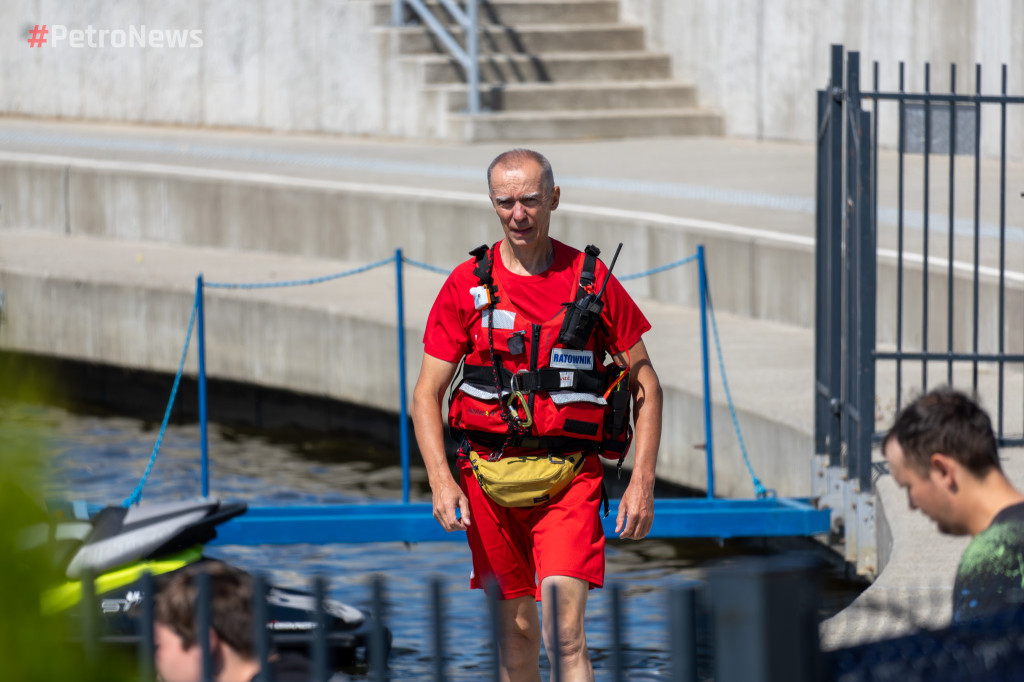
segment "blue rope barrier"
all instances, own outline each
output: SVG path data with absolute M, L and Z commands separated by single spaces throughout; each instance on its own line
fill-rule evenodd
M 376 262 L 349 270 L 324 276 L 299 280 L 293 280 L 274 282 L 242 283 L 205 282 L 204 286 L 208 288 L 235 289 L 248 289 L 271 288 L 298 286 L 317 284 L 344 277 L 365 272 L 375 268 L 394 263 L 394 256 Z
M 621 282 L 648 276 L 655 274 L 677 267 L 684 265 L 697 259 L 697 254 L 693 255 L 677 261 L 642 272 L 620 277 L 617 279 Z
M 139 503 L 141 499 L 143 487 L 147 481 L 156 460 L 167 427 L 182 375 L 194 324 L 199 306 L 199 300 L 200 292 L 197 290 L 191 312 L 187 333 L 176 376 L 174 380 L 172 390 L 163 419 L 151 456 L 140 481 L 131 494 L 122 503 L 122 507 L 126 508 Z
M 440 274 L 448 275 L 452 272 L 449 270 L 434 266 L 408 258 L 403 256 L 403 262 L 413 266 Z
M 717 357 L 725 395 L 743 459 L 747 469 L 751 477 L 756 496 L 760 499 L 768 497 L 769 492 L 763 485 L 757 476 L 750 461 L 745 445 L 730 391 L 725 370 L 720 340 L 710 292 L 707 288 L 707 299 Z
M 697 259 L 696 253 L 694 255 L 642 272 L 624 276 L 618 278 L 620 282 L 650 276 L 677 267 L 687 264 Z M 403 262 L 416 267 L 440 274 L 447 275 L 452 271 L 408 258 L 403 256 Z

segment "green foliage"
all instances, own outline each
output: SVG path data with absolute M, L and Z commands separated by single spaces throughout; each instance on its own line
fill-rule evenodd
M 32 420 L 20 406 L 41 400 L 43 382 L 37 377 L 29 378 L 20 373 L 12 356 L 0 353 L 0 559 L 0 657 L 3 679 L 24 682 L 63 680 L 106 682 L 135 679 L 137 675 L 132 661 L 113 660 L 102 652 L 90 658 L 75 641 L 79 638 L 73 623 L 62 617 L 42 617 L 38 603 L 42 590 L 55 584 L 57 577 L 53 548 L 45 544 L 25 550 L 25 530 L 48 519 L 42 503 L 42 476 L 47 455 L 44 426 Z

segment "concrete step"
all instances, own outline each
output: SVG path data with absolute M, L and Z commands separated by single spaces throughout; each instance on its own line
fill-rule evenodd
M 602 139 L 659 136 L 716 136 L 724 133 L 724 121 L 721 115 L 701 109 L 622 109 L 620 110 L 520 112 L 489 113 L 477 115 L 451 114 L 449 120 L 449 139 L 455 141 L 478 142 L 509 140 L 577 140 L 598 138 Z
M 605 82 L 514 83 L 484 87 L 481 93 L 481 106 L 494 111 L 546 111 L 568 109 L 594 110 L 599 109 L 645 109 L 692 108 L 697 106 L 696 87 L 680 81 L 653 80 L 649 81 L 617 81 Z M 431 86 L 427 89 L 446 93 L 450 112 L 463 112 L 467 107 L 467 91 L 463 84 L 457 85 Z
M 492 25 L 480 26 L 478 42 L 480 51 L 485 54 L 502 53 L 540 53 L 562 51 L 582 51 L 642 50 L 644 46 L 643 28 L 637 25 L 594 23 L 590 24 L 526 25 L 514 28 L 508 26 Z M 404 27 L 396 29 L 399 40 L 399 52 L 403 54 L 447 54 L 446 49 L 427 27 Z M 451 32 L 460 45 L 465 45 L 465 31 L 459 28 Z
M 479 24 L 495 24 L 519 26 L 530 24 L 604 23 L 619 21 L 619 2 L 615 0 L 489 0 L 479 3 Z M 391 0 L 378 0 L 374 6 L 376 25 L 387 25 L 391 23 L 392 5 Z M 424 0 L 427 7 L 433 11 L 435 17 L 447 24 L 452 23 L 449 15 L 436 0 Z M 406 9 L 406 22 L 415 21 L 413 10 Z
M 542 57 L 526 55 L 498 55 L 481 57 L 479 61 L 481 82 L 490 83 L 633 80 L 668 79 L 671 73 L 670 57 L 666 54 L 635 51 L 619 51 L 595 54 L 591 52 L 567 52 L 546 54 Z M 425 84 L 456 83 L 466 82 L 463 69 L 449 57 L 439 55 L 402 58 L 408 60 L 420 60 Z

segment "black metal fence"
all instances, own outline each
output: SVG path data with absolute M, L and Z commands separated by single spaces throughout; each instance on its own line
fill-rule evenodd
M 910 634 L 823 651 L 819 639 L 821 604 L 819 588 L 821 569 L 803 556 L 777 556 L 746 561 L 712 571 L 706 582 L 689 584 L 667 592 L 669 669 L 637 672 L 627 669 L 628 631 L 621 618 L 626 605 L 621 586 L 612 585 L 610 614 L 613 649 L 609 667 L 598 671 L 597 679 L 612 680 L 659 678 L 682 682 L 713 679 L 719 682 L 855 682 L 873 680 L 924 681 L 1019 680 L 1024 669 L 1024 608 L 946 628 L 935 625 L 949 618 L 949 586 L 891 598 L 865 595 L 859 601 L 862 623 L 821 629 L 832 642 L 876 640 L 885 632 L 902 631 Z M 306 634 L 271 634 L 266 614 L 266 582 L 256 577 L 253 601 L 255 651 L 264 671 L 259 679 L 272 682 L 272 668 L 267 664 L 273 652 L 285 646 L 309 656 L 311 682 L 329 680 L 337 671 L 331 656 L 325 607 L 328 584 L 322 579 L 313 580 L 312 591 L 317 605 L 314 628 Z M 139 680 L 153 680 L 153 580 L 147 579 L 140 604 L 133 614 L 140 622 L 139 635 L 131 641 L 111 640 L 98 621 L 99 605 L 93 590 L 85 588 L 81 608 L 83 644 L 92 659 L 102 656 L 104 646 L 137 646 Z M 498 621 L 491 619 L 490 633 L 449 633 L 441 583 L 433 581 L 426 595 L 425 608 L 430 612 L 431 680 L 466 679 L 465 672 L 448 669 L 449 651 L 463 636 L 490 636 L 495 653 L 500 635 Z M 383 578 L 374 575 L 369 584 L 373 618 L 365 655 L 356 667 L 345 670 L 352 678 L 375 680 L 400 679 L 389 672 L 386 586 Z M 198 576 L 197 627 L 206 680 L 214 679 L 208 634 L 211 626 L 210 585 Z M 497 655 L 487 671 L 475 671 L 482 679 L 499 680 Z M 496 612 L 496 594 L 487 594 L 491 613 Z M 550 671 L 550 680 L 558 680 L 558 663 Z
M 992 414 L 1001 446 L 1024 446 L 1024 279 L 1018 271 L 1024 251 L 1024 173 L 1009 158 L 1009 150 L 1024 151 L 1024 97 L 1007 93 L 1007 65 L 1001 65 L 999 93 L 983 94 L 981 64 L 972 71 L 973 92 L 958 92 L 956 65 L 950 66 L 948 93 L 933 90 L 931 65 L 923 65 L 923 91 L 908 91 L 906 65 L 899 63 L 893 90 L 882 89 L 877 61 L 868 79 L 861 72 L 860 54 L 834 45 L 828 87 L 818 92 L 815 410 L 815 446 L 825 482 L 817 491 L 833 509 L 839 509 L 846 531 L 870 531 L 863 511 L 872 485 L 872 447 L 905 401 L 939 383 L 973 391 Z M 863 550 L 847 554 L 863 562 Z M 861 82 L 870 80 L 871 89 L 862 91 Z

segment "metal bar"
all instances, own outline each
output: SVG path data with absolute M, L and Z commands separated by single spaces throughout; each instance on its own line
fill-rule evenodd
M 825 678 L 820 673 L 820 653 L 816 611 L 818 599 L 817 576 L 809 565 L 787 557 L 778 557 L 770 559 L 751 560 L 720 569 L 708 575 L 714 614 L 715 664 L 714 679 L 718 682 L 808 682 Z
M 470 67 L 468 54 L 454 39 L 447 30 L 430 11 L 421 0 L 404 0 L 414 10 L 417 15 L 459 63 L 468 71 Z
M 493 653 L 491 671 L 492 682 L 501 682 L 501 653 L 502 625 L 499 612 L 499 588 L 493 576 L 485 579 L 485 590 L 487 598 L 490 621 L 490 632 Z
M 946 361 L 971 361 L 976 359 L 980 362 L 1024 362 L 1024 354 L 988 353 L 952 352 L 933 351 L 927 353 L 907 351 L 902 352 L 884 351 L 877 351 L 875 355 L 877 359 L 893 360 L 898 359 L 919 361 L 923 360 Z
M 925 135 L 923 151 L 923 245 L 922 296 L 922 351 L 927 352 L 928 348 L 928 292 L 929 234 L 929 166 L 931 143 L 931 113 L 930 100 L 926 100 L 924 117 Z M 927 361 L 922 363 L 922 392 L 927 391 Z M 930 63 L 925 63 L 925 91 L 930 93 Z
M 468 21 L 466 14 L 453 0 L 437 0 L 458 24 L 465 26 Z
M 196 576 L 197 595 L 195 607 L 196 633 L 200 648 L 200 657 L 203 682 L 213 682 L 214 676 L 213 663 L 210 638 L 210 634 L 212 627 L 212 601 L 211 578 L 210 574 L 205 572 L 199 572 Z
M 141 576 L 140 589 L 142 596 L 141 611 L 138 622 L 139 626 L 139 646 L 138 650 L 139 676 L 141 682 L 151 682 L 155 679 L 154 660 L 155 650 L 153 617 L 155 596 L 155 582 L 151 572 L 147 571 Z
M 93 666 L 99 659 L 99 634 L 98 605 L 96 593 L 95 574 L 91 569 L 87 569 L 82 572 L 80 584 L 81 588 L 81 600 L 80 605 L 82 646 L 86 661 Z
M 561 646 L 559 634 L 559 621 L 558 592 L 557 585 L 553 583 L 548 594 L 549 603 L 547 611 L 551 621 L 544 624 L 548 633 L 549 658 L 551 667 L 551 673 L 550 678 L 552 682 L 562 682 L 562 665 Z
M 910 102 L 939 102 L 972 104 L 978 102 L 985 104 L 1024 104 L 1024 96 L 1019 97 L 1001 96 L 956 95 L 925 92 L 927 93 L 880 93 L 862 92 L 862 97 L 866 99 L 881 100 L 904 100 Z
M 403 0 L 392 0 L 392 13 L 391 22 L 392 26 L 400 26 L 404 24 L 404 4 Z
M 378 682 L 385 682 L 388 676 L 387 665 L 387 650 L 385 630 L 385 612 L 384 581 L 381 575 L 375 574 L 372 579 L 372 591 L 373 621 L 371 635 L 371 647 L 369 652 L 370 666 L 372 679 Z
M 431 582 L 431 596 L 433 627 L 432 632 L 433 664 L 434 678 L 435 682 L 445 682 L 447 678 L 445 643 L 445 605 L 442 590 L 442 584 L 440 578 L 434 578 Z
M 1007 106 L 1004 100 L 1001 104 L 1000 149 L 1000 213 L 999 224 L 1000 228 L 999 247 L 999 315 L 998 348 L 1000 355 L 1005 351 L 1005 263 L 1006 241 L 1006 160 Z M 997 431 L 999 439 L 1004 437 L 1004 416 L 1003 412 L 1005 367 L 1004 363 L 1000 362 L 998 368 L 998 404 Z M 1003 63 L 1001 71 L 1001 92 L 1005 96 L 1007 92 L 1007 66 Z
M 829 452 L 830 467 L 841 467 L 842 425 L 840 416 L 842 401 L 842 321 L 843 317 L 842 294 L 843 289 L 842 232 L 844 210 L 844 194 L 842 165 L 844 121 L 843 123 L 844 77 L 843 65 L 844 50 L 842 45 L 832 45 L 830 85 L 831 100 L 830 105 L 829 165 L 830 173 L 828 193 L 829 257 L 829 310 L 827 332 L 830 350 L 828 379 L 832 416 L 828 432 Z
M 857 333 L 858 341 L 859 375 L 857 379 L 858 386 L 860 419 L 858 423 L 859 484 L 861 493 L 871 493 L 871 471 L 872 438 L 874 431 L 875 395 L 875 360 L 877 288 L 876 273 L 876 239 L 874 213 L 865 204 L 873 201 L 874 193 L 872 179 L 872 116 L 870 112 L 860 111 L 860 144 L 858 193 L 860 205 L 858 216 L 859 250 L 858 290 L 859 296 Z M 862 549 L 868 543 L 860 542 L 857 546 Z
M 267 595 L 267 582 L 265 576 L 261 573 L 257 573 L 253 576 L 252 585 L 252 618 L 254 650 L 261 671 L 255 680 L 262 682 L 273 682 L 272 678 L 273 674 L 269 664 L 270 648 L 269 633 L 267 627 L 268 620 Z
M 954 239 L 955 233 L 954 200 L 956 137 L 956 108 L 955 104 L 950 104 L 949 162 L 948 199 L 948 263 L 947 306 L 947 342 L 950 353 L 954 350 L 953 330 L 954 298 Z M 951 93 L 955 93 L 956 83 L 956 63 L 950 65 L 950 85 Z M 952 385 L 953 381 L 953 364 L 950 360 L 947 364 L 947 384 Z
M 312 630 L 311 636 L 312 664 L 312 674 L 315 682 L 327 682 L 331 674 L 328 665 L 328 647 L 327 640 L 328 618 L 325 608 L 326 592 L 326 581 L 322 575 L 316 575 L 313 579 L 312 591 L 315 605 L 314 620 L 315 626 Z
M 972 348 L 975 355 L 979 353 L 979 323 L 980 265 L 980 158 L 981 128 L 982 123 L 980 103 L 976 103 L 975 108 L 974 170 L 974 204 L 973 208 L 974 228 L 974 266 L 973 293 L 973 340 Z M 976 356 L 972 364 L 972 386 L 976 395 L 978 390 L 978 361 Z M 981 81 L 982 73 L 980 64 L 976 64 L 976 93 L 981 95 Z
M 896 346 L 898 351 L 902 351 L 903 345 L 903 304 L 904 230 L 904 173 L 905 121 L 905 106 L 904 99 L 899 99 L 898 104 L 898 205 L 897 291 Z M 896 396 L 895 404 L 897 413 L 901 410 L 902 392 L 902 359 L 898 357 L 895 368 Z M 905 64 L 901 61 L 899 65 L 899 91 L 903 93 L 905 85 Z
M 848 480 L 857 480 L 859 473 L 859 419 L 855 412 L 859 408 L 860 402 L 858 377 L 860 365 L 864 360 L 857 355 L 860 347 L 857 337 L 856 315 L 863 302 L 857 300 L 858 290 L 857 274 L 861 266 L 862 255 L 859 251 L 857 237 L 857 217 L 862 209 L 858 184 L 860 180 L 858 163 L 860 152 L 859 113 L 861 109 L 859 94 L 859 52 L 852 51 L 847 54 L 846 96 L 846 110 L 843 119 L 843 126 L 846 132 L 845 149 L 845 215 L 844 244 L 846 258 L 844 263 L 845 297 L 843 308 L 845 353 L 843 391 L 843 412 L 848 418 L 843 419 L 843 440 L 847 448 L 847 460 L 846 465 Z M 851 525 L 847 523 L 848 539 Z M 847 542 L 847 548 L 855 545 Z
M 707 312 L 707 284 L 703 244 L 697 246 L 700 307 L 703 389 L 705 441 L 706 479 L 706 495 L 709 499 L 714 497 L 714 467 L 710 377 Z
M 672 590 L 669 596 L 669 605 L 671 676 L 672 682 L 697 682 L 697 666 L 696 589 L 692 583 Z
M 625 661 L 624 650 L 625 643 L 623 634 L 624 620 L 621 585 L 616 583 L 611 586 L 611 604 L 610 615 L 611 619 L 612 649 L 611 653 L 612 677 L 613 682 L 622 682 L 624 678 Z
M 815 404 L 814 445 L 816 454 L 825 454 L 827 445 L 827 426 L 831 416 L 828 391 L 821 390 L 826 384 L 828 367 L 827 363 L 828 353 L 826 327 L 824 323 L 830 303 L 827 286 L 827 241 L 828 229 L 826 207 L 828 198 L 826 173 L 828 158 L 825 144 L 819 134 L 816 146 L 815 223 L 816 232 L 815 249 L 815 384 L 814 400 Z M 828 91 L 818 90 L 816 122 L 820 128 L 827 124 L 828 110 Z
M 197 379 L 198 389 L 198 404 L 200 428 L 201 482 L 201 493 L 204 498 L 209 496 L 209 471 L 208 448 L 207 409 L 207 396 L 205 350 L 205 326 L 203 277 L 201 273 L 197 278 L 196 300 L 197 316 L 198 375 Z
M 395 252 L 396 292 L 397 326 L 398 363 L 399 375 L 399 413 L 400 453 L 402 472 L 402 501 L 407 504 L 410 499 L 410 466 L 407 387 L 405 340 L 404 307 L 403 264 L 402 251 L 399 247 Z
M 478 0 L 467 0 L 467 8 L 468 12 L 467 21 L 464 25 L 466 32 L 466 46 L 469 62 L 467 69 L 467 82 L 468 110 L 470 114 L 476 114 L 480 112 L 479 63 L 478 10 Z

